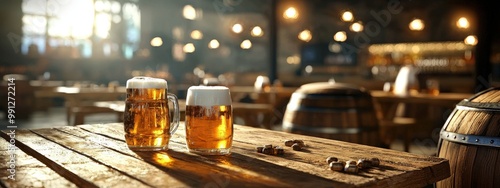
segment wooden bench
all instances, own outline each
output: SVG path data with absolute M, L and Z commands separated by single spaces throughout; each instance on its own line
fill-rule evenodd
M 89 106 L 83 106 L 71 107 L 70 110 L 69 120 L 68 121 L 69 125 L 77 125 L 84 124 L 85 122 L 85 117 L 90 115 L 99 114 L 115 114 L 117 117 L 116 121 L 119 122 L 123 122 L 123 112 L 116 111 L 112 109 L 104 107 L 100 107 L 91 105 Z

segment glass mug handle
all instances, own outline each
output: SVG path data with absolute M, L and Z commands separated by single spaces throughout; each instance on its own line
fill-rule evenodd
M 174 113 L 172 122 L 170 122 L 170 126 L 171 130 L 170 131 L 170 135 L 173 135 L 178 127 L 179 125 L 180 117 L 180 113 L 179 108 L 178 99 L 175 94 L 167 93 L 167 104 L 169 100 L 170 101 L 173 103 L 174 111 Z

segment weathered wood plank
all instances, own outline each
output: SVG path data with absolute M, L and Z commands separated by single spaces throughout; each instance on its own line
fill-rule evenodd
M 96 124 L 88 125 L 90 124 L 82 125 L 78 125 L 77 127 L 81 128 L 88 131 L 103 135 L 119 140 L 124 140 L 124 136 L 125 132 L 124 133 L 123 123 L 111 123 L 107 124 Z
M 59 131 L 56 129 L 41 129 L 32 131 L 51 141 L 59 144 L 79 153 L 83 153 L 89 158 L 119 171 L 122 173 L 140 180 L 154 187 L 166 187 L 170 185 L 176 185 L 185 187 L 189 186 L 164 173 L 162 170 L 161 170 L 141 160 L 129 155 L 125 155 L 119 152 L 119 149 L 125 149 L 121 146 L 126 146 L 123 142 L 115 151 L 104 146 L 111 144 L 116 141 L 107 141 L 103 139 L 93 137 L 81 138 Z M 94 174 L 101 175 L 101 172 L 94 172 Z
M 186 152 L 184 125 L 182 124 L 171 140 L 168 151 L 150 152 L 133 152 L 125 145 L 123 123 L 87 125 L 17 132 L 21 149 L 39 160 L 53 170 L 80 186 L 86 186 L 168 187 L 422 187 L 448 177 L 450 172 L 447 160 L 428 156 L 423 156 L 391 150 L 308 136 L 235 125 L 233 151 L 230 156 L 202 156 Z M 335 156 L 342 160 L 356 160 L 360 158 L 378 157 L 381 161 L 381 166 L 363 170 L 357 174 L 352 174 L 330 171 L 325 161 L 328 156 Z M 255 147 L 265 144 L 279 145 L 285 147 L 285 155 L 281 156 L 267 155 L 255 152 Z M 289 147 L 284 146 L 284 141 L 289 139 L 302 139 L 308 146 L 302 151 L 294 151 Z
M 125 132 L 124 131 L 123 127 L 123 123 L 109 123 L 111 124 L 89 125 L 80 125 L 76 126 L 78 127 L 89 132 L 91 132 L 98 135 L 105 135 L 105 137 L 111 138 L 125 142 L 124 137 Z M 172 135 L 171 140 L 169 144 L 169 148 L 171 149 L 175 149 L 177 151 L 182 151 L 187 152 L 187 150 L 185 142 L 185 130 L 184 123 L 181 123 L 181 124 L 174 135 Z M 127 148 L 126 145 L 121 145 Z M 177 143 L 179 144 L 174 144 Z
M 219 160 L 213 161 L 214 157 L 208 157 L 189 154 L 185 154 L 186 151 L 185 146 L 184 127 L 182 124 L 173 137 L 169 148 L 174 151 L 169 151 L 169 154 L 178 159 L 186 160 L 190 162 L 196 161 L 200 162 L 207 161 L 211 163 L 217 163 L 224 168 L 234 169 L 235 168 L 234 164 L 241 164 L 245 166 L 239 167 L 238 171 L 245 176 L 255 176 L 250 185 L 262 182 L 266 182 L 266 179 L 275 179 L 271 182 L 269 182 L 264 186 L 279 187 L 283 186 L 288 187 L 294 187 L 298 185 L 310 186 L 313 185 L 321 187 L 340 186 L 351 186 L 344 184 L 339 184 L 338 182 L 320 178 L 316 176 L 289 168 L 290 167 L 277 166 L 257 157 L 255 158 L 243 156 L 243 155 L 238 158 L 233 158 L 238 152 L 236 146 L 231 157 L 220 157 L 222 161 Z M 109 135 L 114 138 L 123 139 L 123 129 L 118 126 L 101 126 L 81 125 L 80 127 L 86 130 L 98 133 Z M 255 154 L 253 147 L 244 147 L 246 153 Z M 227 177 L 229 174 L 218 174 L 217 177 Z M 290 181 L 288 183 L 282 180 Z M 244 153 L 243 151 L 238 153 Z M 307 166 L 308 164 L 302 164 Z M 186 168 L 190 168 L 188 165 Z M 230 166 L 224 165 L 229 164 Z
M 18 149 L 14 150 L 9 150 L 10 143 L 0 137 L 0 180 L 5 186 L 13 188 L 36 187 L 65 187 L 69 188 L 77 186 L 58 174 L 36 159 L 22 151 Z
M 272 135 L 273 140 L 278 140 L 271 143 L 263 137 L 257 136 L 262 134 L 266 135 L 265 131 L 257 130 L 252 130 L 252 128 L 245 128 L 248 132 L 241 130 L 235 130 L 235 134 L 240 133 L 237 141 L 245 140 L 259 143 L 255 145 L 272 144 L 277 143 L 283 146 L 284 141 L 290 139 L 300 139 L 310 146 L 303 152 L 288 150 L 295 155 L 291 159 L 296 161 L 300 161 L 304 164 L 298 164 L 296 165 L 313 164 L 321 167 L 325 167 L 325 159 L 329 156 L 334 156 L 342 160 L 351 160 L 355 159 L 377 157 L 381 159 L 381 167 L 364 170 L 360 174 L 355 175 L 340 173 L 341 177 L 335 177 L 329 173 L 317 175 L 330 179 L 338 179 L 343 180 L 347 183 L 362 186 L 366 186 L 375 183 L 379 184 L 384 183 L 387 178 L 395 179 L 402 174 L 412 176 L 411 180 L 419 183 L 410 182 L 418 187 L 424 186 L 430 182 L 434 182 L 449 176 L 449 167 L 445 160 L 427 156 L 422 156 L 380 148 L 376 148 L 337 141 L 291 134 L 267 131 Z M 434 168 L 428 168 L 429 164 L 434 164 Z M 385 182 L 390 186 L 394 182 Z M 311 168 L 312 171 L 317 171 L 318 169 Z M 276 163 L 280 163 L 280 161 L 272 161 Z M 301 168 L 293 166 L 291 168 Z
M 149 185 L 127 176 L 103 164 L 98 163 L 92 159 L 80 154 L 60 145 L 39 136 L 27 130 L 16 130 L 16 144 L 21 150 L 37 159 L 59 174 L 77 185 L 84 187 L 119 187 L 123 186 L 140 187 L 144 187 Z M 98 177 L 95 172 L 100 172 Z
M 277 165 L 271 170 L 275 170 L 284 167 L 294 169 L 302 173 L 308 174 L 330 180 L 335 183 L 340 183 L 344 185 L 365 186 L 376 186 L 380 187 L 393 186 L 407 186 L 421 187 L 445 178 L 449 176 L 449 165 L 445 160 L 427 156 L 423 156 L 391 150 L 360 145 L 301 135 L 259 129 L 243 126 L 235 126 L 235 131 L 232 160 L 237 161 L 251 160 L 250 162 L 246 161 L 249 166 L 243 166 L 240 168 L 251 168 L 252 163 L 257 160 Z M 381 159 L 382 166 L 378 168 L 373 168 L 363 171 L 356 175 L 334 172 L 328 170 L 325 160 L 328 156 L 335 156 L 342 160 L 355 160 L 361 158 L 366 158 L 377 157 Z M 294 151 L 286 147 L 286 154 L 281 157 L 272 156 L 256 153 L 254 147 L 266 144 L 271 144 L 284 146 L 283 142 L 288 139 L 302 139 L 308 144 L 308 148 L 300 152 Z M 123 140 L 123 128 L 115 125 L 102 127 L 92 125 L 82 126 L 82 128 L 93 132 L 105 134 L 118 139 Z M 179 129 L 172 139 L 170 148 L 177 151 L 173 146 L 180 145 L 180 149 L 185 147 L 184 132 L 184 127 L 182 124 Z M 259 172 L 274 177 L 286 179 L 300 178 L 301 176 L 294 177 L 289 175 L 283 177 L 278 174 L 269 174 L 269 172 L 256 170 Z
M 184 144 L 172 142 L 171 145 L 175 145 L 172 149 L 165 153 L 145 152 L 137 152 L 133 154 L 127 149 L 122 151 L 129 154 L 137 156 L 170 172 L 177 172 L 170 174 L 176 175 L 179 180 L 185 180 L 189 177 L 191 182 L 197 182 L 201 185 L 210 185 L 227 186 L 231 187 L 235 186 L 252 187 L 293 187 L 299 185 L 307 186 L 312 185 L 319 186 L 330 185 L 333 183 L 328 180 L 292 169 L 282 167 L 253 158 L 246 157 L 242 158 L 234 158 L 235 154 L 228 156 L 211 157 L 203 156 L 187 153 Z M 63 131 L 80 136 L 83 138 L 94 137 L 91 133 L 69 128 L 64 128 Z M 106 144 L 109 148 L 118 147 L 114 149 L 121 148 L 120 144 Z M 117 142 L 117 140 L 104 137 L 105 143 L 113 142 Z M 287 178 L 291 180 L 288 182 L 281 181 Z M 304 181 L 296 181 L 301 178 Z M 126 144 L 121 140 L 122 145 Z M 270 175 L 268 170 L 272 170 Z
M 175 152 L 140 152 L 134 153 L 128 149 L 118 150 L 126 146 L 124 142 L 106 137 L 91 140 L 96 141 L 93 147 L 109 147 L 107 148 L 100 148 L 114 151 L 116 157 L 112 158 L 105 156 L 100 157 L 99 154 L 86 151 L 86 153 L 103 162 L 120 170 L 125 170 L 134 171 L 134 166 L 138 166 L 145 171 L 150 171 L 151 167 L 155 172 L 148 172 L 143 176 L 140 174 L 130 174 L 136 177 L 146 180 L 151 184 L 155 186 L 166 186 L 183 187 L 188 186 L 177 182 L 172 182 L 172 180 L 177 179 L 181 181 L 189 183 L 189 187 L 196 187 L 213 183 L 213 178 L 224 177 L 232 180 L 226 184 L 230 186 L 247 185 L 265 187 L 272 187 L 281 183 L 277 181 L 270 181 L 266 178 L 259 177 L 247 178 L 252 176 L 243 169 L 241 173 L 233 173 L 223 165 L 214 167 L 212 163 L 216 162 L 205 159 L 199 159 L 199 156 L 179 153 Z M 45 130 L 37 130 L 36 132 L 54 141 L 67 146 L 78 151 L 80 150 L 77 144 L 86 138 L 94 138 L 99 135 L 92 135 L 91 133 L 75 128 L 60 128 L 64 132 L 81 137 L 81 138 L 68 137 L 65 133 L 45 132 Z M 136 156 L 150 163 L 158 166 L 166 172 L 159 171 L 155 168 L 142 161 L 143 165 L 134 165 L 137 161 L 122 158 L 121 154 Z M 130 164 L 128 166 L 118 166 L 114 160 L 120 160 Z M 155 181 L 157 177 L 159 182 Z M 80 149 L 85 150 L 85 148 Z

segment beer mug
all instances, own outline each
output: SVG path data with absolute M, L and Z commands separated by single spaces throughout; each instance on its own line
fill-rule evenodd
M 233 118 L 230 93 L 228 88 L 223 86 L 192 86 L 188 88 L 186 100 L 185 125 L 186 125 L 186 141 L 189 152 L 205 155 L 228 155 L 232 146 L 233 134 Z
M 126 81 L 126 89 L 126 102 L 124 116 L 124 121 L 125 139 L 128 146 L 131 150 L 142 151 L 167 150 L 170 137 L 175 131 L 179 124 L 179 107 L 177 97 L 173 94 L 167 92 L 167 82 L 163 79 L 144 77 L 135 77 Z M 168 101 L 173 103 L 173 118 L 171 122 L 170 111 Z

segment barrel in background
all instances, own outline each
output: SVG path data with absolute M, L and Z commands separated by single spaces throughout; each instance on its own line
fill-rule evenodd
M 362 88 L 353 85 L 327 82 L 306 84 L 302 86 L 294 92 L 286 108 L 283 121 L 283 130 L 289 132 L 344 141 L 375 146 L 380 146 L 380 141 L 378 129 L 378 122 L 370 93 Z
M 451 175 L 450 177 L 437 183 L 436 186 L 440 188 L 457 187 L 455 188 L 470 187 L 476 187 L 487 188 L 500 187 L 500 88 L 491 88 L 458 103 L 453 112 L 451 113 L 441 131 L 438 149 L 438 157 L 449 159 Z

